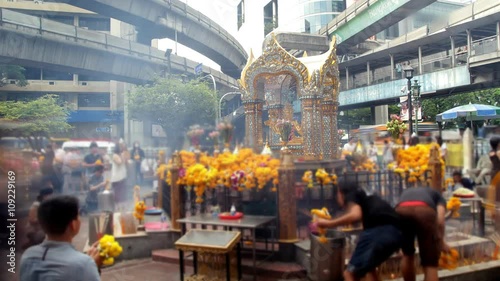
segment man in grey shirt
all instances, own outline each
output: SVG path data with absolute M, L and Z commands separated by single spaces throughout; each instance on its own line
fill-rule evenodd
M 41 226 L 47 235 L 46 241 L 25 251 L 21 259 L 20 272 L 20 281 L 100 281 L 99 268 L 102 264 L 102 260 L 97 249 L 97 243 L 91 247 L 87 255 L 76 250 L 72 245 L 72 240 L 78 233 L 80 229 L 79 206 L 77 198 L 70 196 L 57 196 L 42 202 L 38 210 L 38 219 Z

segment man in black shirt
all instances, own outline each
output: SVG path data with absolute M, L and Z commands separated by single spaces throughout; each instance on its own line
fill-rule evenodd
M 330 220 L 319 219 L 317 225 L 319 227 L 332 228 L 353 223 L 361 220 L 363 225 L 363 232 L 360 234 L 358 242 L 347 267 L 344 273 L 344 281 L 361 280 L 366 274 L 373 280 L 379 280 L 377 275 L 376 268 L 400 248 L 402 236 L 399 227 L 399 216 L 389 204 L 379 197 L 375 195 L 368 195 L 355 183 L 346 182 L 339 183 L 337 191 L 337 201 L 340 206 L 347 209 L 345 214 L 337 218 Z
M 96 142 L 92 142 L 90 145 L 90 152 L 89 154 L 85 156 L 82 167 L 85 167 L 85 175 L 86 177 L 90 177 L 93 173 L 96 166 L 96 161 L 99 160 L 104 164 L 103 159 L 101 155 L 99 154 L 99 150 L 98 146 Z

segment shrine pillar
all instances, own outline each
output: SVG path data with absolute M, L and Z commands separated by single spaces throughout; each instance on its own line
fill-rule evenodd
M 278 200 L 279 234 L 279 259 L 282 261 L 290 261 L 294 260 L 295 252 L 295 243 L 299 242 L 297 235 L 297 209 L 295 191 L 295 169 L 292 152 L 287 148 L 281 151 L 281 163 L 278 169 L 279 177 Z
M 184 214 L 184 200 L 182 199 L 181 188 L 178 183 L 179 176 L 179 172 L 181 167 L 181 160 L 180 156 L 176 150 L 172 157 L 172 165 L 170 169 L 171 178 L 170 197 L 171 202 L 170 203 L 171 208 L 170 212 L 171 216 L 170 218 L 171 222 L 172 230 L 180 232 L 181 230 L 180 224 L 176 220 L 183 218 Z
M 320 99 L 315 95 L 301 96 L 302 116 L 302 123 L 301 127 L 303 128 L 303 148 L 304 156 L 306 160 L 310 160 L 319 159 L 321 152 L 322 141 L 321 140 L 321 132 L 322 128 L 321 123 L 321 114 L 320 110 L 321 106 Z
M 433 146 L 430 152 L 429 165 L 431 172 L 431 181 L 430 186 L 441 194 L 442 193 L 443 185 L 443 175 L 441 159 L 440 150 L 439 152 L 438 146 Z
M 334 147 L 338 146 L 337 135 L 337 126 L 335 118 L 335 110 L 334 110 L 336 106 L 333 100 L 324 100 L 321 102 L 322 130 L 323 134 L 322 143 L 322 153 L 323 159 L 332 159 L 336 158 L 337 149 Z
M 335 101 L 333 102 L 332 121 L 332 125 L 331 129 L 332 133 L 332 143 L 333 143 L 331 159 L 340 159 L 341 155 L 341 150 L 340 145 L 341 147 L 341 141 L 338 134 L 338 122 L 337 118 L 338 114 L 338 108 L 340 104 L 339 102 Z
M 249 100 L 247 101 L 243 101 L 245 112 L 245 128 L 247 137 L 245 141 L 246 146 L 253 148 L 256 152 L 262 148 L 263 140 L 263 131 L 262 116 L 263 102 L 259 100 Z
M 276 124 L 277 120 L 281 118 L 282 118 L 283 114 L 282 114 L 284 105 L 279 104 L 275 104 L 277 105 L 272 105 L 268 106 L 269 122 L 269 124 Z M 269 135 L 267 136 L 267 140 L 269 143 L 269 145 L 280 145 L 280 135 L 273 130 L 271 126 L 270 125 Z

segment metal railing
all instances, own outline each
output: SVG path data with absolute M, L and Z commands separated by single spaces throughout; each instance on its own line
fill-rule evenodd
M 499 50 L 498 47 L 498 40 L 496 35 L 480 39 L 472 42 L 471 55 L 472 56 L 476 56 L 495 52 Z
M 0 25 L 2 29 L 14 30 L 18 32 L 46 36 L 61 40 L 70 44 L 84 44 L 91 48 L 99 48 L 102 50 L 135 57 L 141 59 L 146 59 L 154 63 L 158 63 L 166 66 L 169 62 L 164 52 L 152 47 L 104 33 L 92 31 L 74 26 L 65 24 L 39 17 L 24 14 L 5 9 L 0 9 Z M 198 63 L 172 54 L 170 57 L 170 62 L 176 69 L 193 72 Z M 229 76 L 206 66 L 203 66 L 203 72 L 212 75 L 216 78 L 217 82 L 232 86 L 237 86 L 236 80 Z

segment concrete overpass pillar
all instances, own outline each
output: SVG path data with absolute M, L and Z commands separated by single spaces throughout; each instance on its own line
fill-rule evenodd
M 374 116 L 374 123 L 377 124 L 386 124 L 388 121 L 388 105 L 383 105 L 379 106 L 376 106 L 372 107 L 372 113 L 375 113 L 371 116 Z
M 467 59 L 469 59 L 471 54 L 472 41 L 471 30 L 469 29 L 466 30 L 467 36 Z
M 455 42 L 453 36 L 450 36 L 451 50 L 450 54 L 451 56 L 451 65 L 453 69 L 456 65 L 456 61 L 455 48 Z
M 395 71 L 394 59 L 394 55 L 392 54 L 390 54 L 390 58 L 391 70 L 390 72 L 391 76 L 391 80 L 394 80 L 395 76 L 394 69 Z
M 350 82 L 349 69 L 350 68 L 346 67 L 346 88 L 347 90 L 350 89 Z
M 418 48 L 418 63 L 419 75 L 422 75 L 423 68 L 422 65 L 422 48 L 420 45 Z
M 370 63 L 368 60 L 367 65 L 367 85 L 371 85 L 371 74 L 370 67 Z
M 500 50 L 500 22 L 499 20 L 496 24 L 496 29 L 497 45 L 497 50 Z

